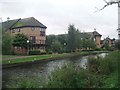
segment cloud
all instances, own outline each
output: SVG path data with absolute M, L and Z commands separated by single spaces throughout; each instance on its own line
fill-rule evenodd
M 99 32 L 104 35 L 102 36 L 104 37 L 109 36 L 117 38 L 117 32 L 114 30 L 117 29 L 118 22 L 117 17 L 117 10 L 118 10 L 116 5 L 112 6 L 110 6 L 99 12 L 95 13 L 93 12 L 96 11 L 95 7 L 96 7 L 100 8 L 104 6 L 105 2 L 102 0 L 11 0 L 13 1 L 7 0 L 1 0 L 0 3 L 0 12 L 3 12 L 0 14 L 5 21 L 7 17 L 8 17 L 12 18 L 10 19 L 23 18 L 30 17 L 32 16 L 39 20 L 39 21 L 47 26 L 47 34 L 59 34 L 67 32 L 68 25 L 70 24 L 74 24 L 75 26 L 75 27 L 79 28 L 79 30 L 83 31 L 83 30 L 87 32 L 88 31 L 93 31 L 95 27 L 98 31 Z

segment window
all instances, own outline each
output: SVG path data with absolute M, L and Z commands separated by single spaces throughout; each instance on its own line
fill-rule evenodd
M 36 37 L 34 36 L 30 36 L 30 39 L 32 43 L 36 43 Z
M 14 30 L 13 28 L 12 33 L 15 33 L 15 29 Z
M 20 28 L 16 30 L 18 31 L 19 33 L 21 29 Z
M 33 31 L 36 29 L 33 27 L 30 29 Z
M 40 40 L 40 44 L 45 44 L 45 40 Z
M 45 30 L 46 29 L 42 28 L 40 30 L 40 36 L 45 36 Z

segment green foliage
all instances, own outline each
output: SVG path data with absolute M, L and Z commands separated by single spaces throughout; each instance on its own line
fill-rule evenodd
M 45 82 L 38 82 L 40 81 L 38 80 L 43 81 L 43 77 L 19 77 L 15 76 L 17 77 L 11 77 L 9 80 L 9 81 L 5 87 L 3 84 L 3 87 L 8 88 L 20 88 L 24 89 L 33 88 L 41 88 L 42 87 L 41 84 Z
M 120 40 L 119 40 L 115 42 L 115 47 L 120 50 Z
M 80 68 L 75 66 L 71 64 L 66 65 L 60 68 L 58 68 L 54 71 L 52 72 L 51 77 L 50 77 L 48 82 L 44 85 L 44 87 L 51 88 L 113 88 L 118 87 L 118 74 L 117 76 L 118 68 L 118 61 L 120 57 L 120 52 L 112 52 L 114 53 L 110 53 L 110 55 L 109 55 L 104 58 L 96 57 L 98 58 L 89 58 L 88 63 L 89 61 L 89 65 L 88 70 L 80 69 Z
M 87 87 L 87 80 L 84 79 L 86 79 L 86 75 L 88 74 L 84 73 L 83 72 L 82 70 L 78 71 L 77 71 L 73 65 L 66 65 L 61 68 L 58 68 L 53 72 L 51 77 L 50 77 L 48 82 L 47 85 L 43 86 L 49 88 L 76 88 L 83 87 Z
M 104 78 L 99 76 L 100 75 L 97 75 L 88 71 L 88 70 L 81 69 L 77 67 L 72 64 L 67 64 L 69 65 L 66 65 L 60 68 L 58 68 L 53 72 L 52 73 L 50 78 L 49 79 L 48 83 L 47 83 L 42 87 L 53 88 L 93 88 L 97 87 L 97 88 L 103 85 L 102 81 L 103 81 Z
M 12 41 L 13 43 L 12 39 L 12 35 L 11 37 L 10 33 L 6 32 L 3 32 L 2 37 L 2 54 L 4 55 L 8 55 L 12 54 Z
M 30 50 L 29 53 L 29 55 L 40 55 L 40 51 L 38 50 Z
M 52 54 L 53 53 L 52 50 L 47 50 L 48 55 L 49 54 Z
M 104 58 L 100 58 L 99 56 L 96 58 L 89 58 L 88 63 L 89 61 L 89 70 L 95 72 L 95 73 L 99 73 L 102 74 L 107 75 L 117 70 L 118 70 L 118 61 L 120 57 L 120 52 L 113 52 L 115 53 L 110 53 L 109 55 Z
M 94 49 L 95 49 L 96 46 L 94 41 L 90 39 L 87 39 L 83 38 L 82 41 L 82 47 L 86 49 L 88 48 L 91 49 L 89 48 Z
M 67 40 L 66 42 L 67 38 L 67 35 L 65 34 L 61 34 L 63 35 L 48 35 L 46 40 L 47 44 L 47 51 L 46 49 L 47 53 L 52 52 L 56 52 L 55 47 L 61 46 L 60 47 L 59 49 L 61 50 L 57 50 L 57 52 L 62 53 L 62 52 L 66 52 L 66 44 Z M 62 45 L 62 49 L 60 49 L 61 47 Z M 58 43 L 58 46 L 55 46 L 57 45 Z M 53 45 L 54 44 L 55 42 L 55 45 Z M 54 47 L 54 48 L 53 49 L 53 47 Z
M 56 40 L 52 42 L 51 48 L 54 53 L 62 53 L 62 46 L 60 42 Z
M 97 48 L 96 46 L 95 51 L 103 51 L 102 48 Z
M 82 43 L 79 30 L 74 27 L 74 25 L 69 25 L 68 30 L 67 43 L 67 51 L 72 52 L 76 51 L 76 49 L 80 49 L 82 47 Z
M 14 45 L 12 46 L 15 46 L 27 48 L 28 44 L 27 43 L 28 37 L 23 34 L 16 34 L 15 36 L 12 44 Z
M 76 47 L 76 35 L 75 37 L 76 33 L 76 27 L 75 29 L 74 25 L 69 25 L 68 30 L 67 44 L 67 50 L 71 52 L 75 51 Z

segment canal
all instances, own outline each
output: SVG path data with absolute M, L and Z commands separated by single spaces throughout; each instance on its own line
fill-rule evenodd
M 35 64 L 25 65 L 18 66 L 4 69 L 2 71 L 2 81 L 3 85 L 1 86 L 6 87 L 10 87 L 11 85 L 11 83 L 13 83 L 17 82 L 17 79 L 31 78 L 37 82 L 35 83 L 40 83 L 45 82 L 52 71 L 55 71 L 53 70 L 59 67 L 62 67 L 63 65 L 71 63 L 77 65 L 75 66 L 80 67 L 86 69 L 87 67 L 87 63 L 88 57 L 92 56 L 96 57 L 97 56 L 103 57 L 104 58 L 107 53 L 100 53 L 102 54 L 95 55 L 91 55 L 79 57 L 74 57 L 65 59 L 57 60 L 56 60 L 45 62 Z

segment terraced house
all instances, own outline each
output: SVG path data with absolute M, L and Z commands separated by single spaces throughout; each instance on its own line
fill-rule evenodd
M 28 18 L 21 19 L 9 20 L 5 22 L 3 22 L 3 26 L 4 30 L 5 30 L 11 33 L 12 37 L 13 36 L 19 33 L 22 34 L 22 33 L 27 36 L 28 36 L 29 39 L 32 43 L 32 47 L 31 45 L 30 50 L 36 49 L 34 50 L 40 50 L 45 51 L 46 41 L 46 28 L 48 28 L 33 17 L 30 17 Z M 19 47 L 15 47 L 15 52 L 21 52 L 20 46 L 19 48 L 17 48 Z

